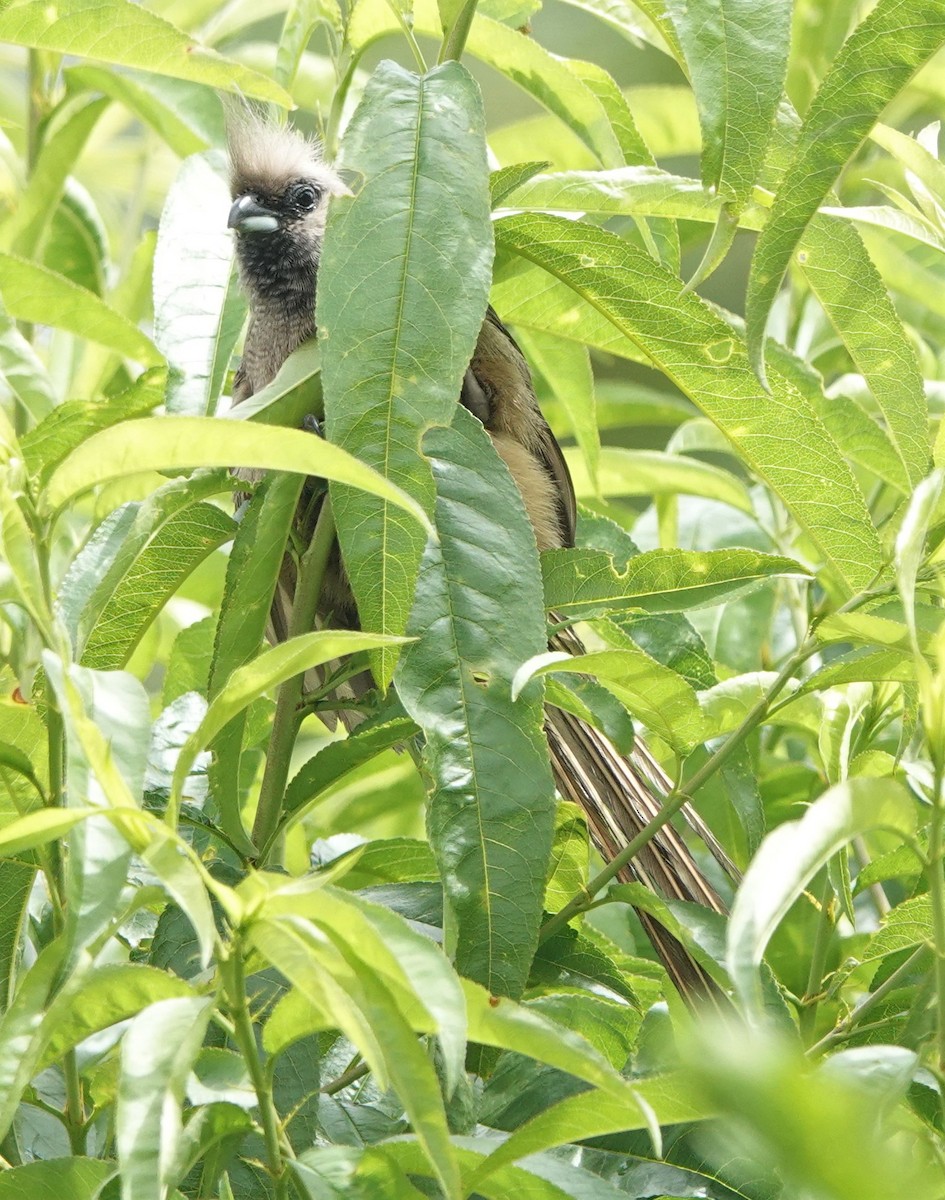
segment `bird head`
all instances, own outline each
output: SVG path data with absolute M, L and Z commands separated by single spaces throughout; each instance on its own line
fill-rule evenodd
M 307 291 L 311 297 L 330 196 L 348 191 L 335 173 L 322 159 L 319 145 L 293 130 L 281 127 L 250 111 L 228 117 L 228 146 L 231 168 L 231 193 L 233 200 L 227 224 L 237 233 L 237 252 L 245 284 L 255 293 L 276 293 L 287 288 L 294 292 Z

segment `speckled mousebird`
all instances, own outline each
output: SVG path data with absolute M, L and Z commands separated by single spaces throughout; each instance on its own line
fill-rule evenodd
M 346 190 L 336 173 L 323 161 L 317 145 L 291 130 L 246 113 L 229 125 L 232 199 L 228 224 L 235 232 L 240 277 L 249 301 L 250 317 L 242 363 L 234 381 L 233 401 L 239 403 L 269 384 L 288 355 L 315 333 L 314 302 L 320 249 L 330 197 Z M 574 491 L 563 455 L 539 408 L 526 361 L 508 330 L 489 308 L 458 399 L 483 423 L 519 488 L 541 549 L 574 545 L 576 514 Z M 616 855 L 659 810 L 656 794 L 669 792 L 669 780 L 639 738 L 631 756 L 622 756 L 600 732 L 559 708 L 547 709 L 546 728 L 557 787 L 562 796 L 579 804 L 587 815 L 592 838 L 606 860 Z M 621 877 L 638 880 L 664 898 L 694 901 L 718 913 L 723 907 L 679 833 L 668 824 L 642 849 Z M 717 987 L 699 963 L 653 919 L 641 913 L 646 931 L 677 989 L 690 1002 L 710 997 L 719 1002 Z M 342 623 L 356 624 L 354 603 L 338 565 L 319 606 Z M 281 586 L 274 599 L 271 626 L 274 638 L 285 637 L 292 590 Z M 726 870 L 734 871 L 709 830 L 690 808 L 683 814 Z M 555 637 L 552 647 L 580 654 L 584 647 L 570 630 Z

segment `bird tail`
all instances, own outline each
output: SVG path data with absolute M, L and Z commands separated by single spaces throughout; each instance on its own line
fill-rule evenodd
M 601 732 L 565 710 L 549 707 L 546 712 L 546 728 L 557 787 L 563 797 L 579 805 L 586 814 L 592 840 L 606 862 L 614 859 L 661 810 L 657 796 L 671 793 L 671 782 L 640 738 L 631 754 L 624 757 Z M 637 881 L 663 899 L 695 902 L 717 913 L 725 913 L 724 904 L 702 871 L 680 833 L 667 822 L 617 876 L 623 882 Z M 642 925 L 675 987 L 691 1006 L 708 1000 L 722 1005 L 722 992 L 703 966 L 648 913 L 638 912 Z M 704 843 L 731 879 L 739 877 L 736 868 L 700 817 L 687 803 L 680 815 Z M 574 632 L 566 631 L 553 637 L 551 647 L 573 654 L 584 651 Z

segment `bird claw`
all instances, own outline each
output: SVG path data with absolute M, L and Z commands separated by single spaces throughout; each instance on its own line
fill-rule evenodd
M 302 429 L 307 432 L 319 437 L 324 437 L 322 425 L 319 419 L 314 414 L 307 414 L 303 417 L 302 424 Z

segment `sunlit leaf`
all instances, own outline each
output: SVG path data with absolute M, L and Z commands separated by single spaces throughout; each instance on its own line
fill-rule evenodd
M 945 41 L 945 12 L 936 0 L 881 0 L 844 43 L 814 98 L 798 137 L 791 163 L 784 173 L 770 216 L 754 251 L 747 301 L 748 344 L 752 365 L 763 372 L 765 328 L 771 308 L 795 249 L 807 225 L 831 189 L 844 166 L 868 134 L 884 108 Z
M 420 79 L 387 62 L 377 70 L 346 133 L 342 165 L 364 179 L 356 196 L 338 198 L 327 230 L 317 293 L 317 315 L 322 353 L 328 437 L 369 464 L 431 512 L 433 500 L 431 476 L 419 453 L 419 439 L 426 427 L 450 422 L 486 307 L 492 253 L 483 116 L 477 87 L 461 65 L 448 62 Z M 406 627 L 423 541 L 420 529 L 406 525 L 388 504 L 345 488 L 332 487 L 333 508 L 345 563 L 364 626 L 399 636 Z M 397 656 L 389 650 L 374 659 L 380 684 L 387 687 Z

